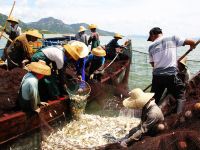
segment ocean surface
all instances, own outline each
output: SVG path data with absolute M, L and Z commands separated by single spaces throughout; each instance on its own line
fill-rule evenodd
M 126 40 L 131 39 L 132 41 L 132 52 L 133 54 L 131 67 L 129 77 L 129 88 L 130 90 L 134 88 L 139 87 L 143 89 L 150 84 L 151 84 L 152 74 L 152 68 L 149 63 L 148 52 L 148 47 L 151 43 L 146 41 L 146 38 L 142 37 L 137 37 L 132 36 L 128 37 L 125 37 L 121 40 L 119 40 L 119 44 L 123 44 Z M 197 73 L 200 69 L 200 46 L 196 46 L 198 47 L 194 50 L 187 56 L 188 60 L 187 64 L 190 71 L 193 74 Z M 101 45 L 104 45 L 108 43 L 114 37 L 108 36 L 102 36 L 100 37 Z M 178 57 L 182 56 L 189 48 L 189 46 L 184 46 L 186 47 L 180 47 L 178 50 Z M 4 47 L 6 43 L 6 39 L 2 37 L 0 41 L 0 49 Z M 47 34 L 49 35 L 45 35 L 45 37 L 62 36 L 60 35 L 55 35 Z M 0 56 L 2 52 L 3 51 L 0 51 Z
M 94 147 L 99 145 L 103 145 L 109 142 L 103 138 L 106 133 L 111 133 L 117 137 L 123 136 L 134 126 L 138 124 L 139 120 L 136 118 L 126 118 L 127 114 L 131 115 L 135 116 L 135 110 L 133 111 L 122 109 L 119 114 L 119 117 L 117 116 L 110 117 L 108 114 L 105 116 L 101 116 L 90 114 L 84 115 L 82 119 L 78 122 L 76 121 L 62 126 L 59 121 L 56 125 L 58 131 L 54 132 L 46 137 L 46 131 L 45 127 L 42 127 L 40 132 L 35 132 L 29 135 L 22 137 L 10 144 L 8 146 L 6 149 L 11 149 L 15 150 L 22 149 L 40 149 L 44 150 L 60 149 L 64 149 L 68 148 L 73 149 L 91 149 L 89 146 L 93 145 Z M 131 67 L 129 77 L 129 90 L 134 88 L 139 87 L 143 89 L 151 83 L 152 75 L 152 68 L 149 64 L 148 53 L 148 47 L 150 43 L 146 41 L 146 38 L 139 38 L 134 36 L 132 37 L 124 37 L 121 41 L 120 39 L 118 43 L 123 44 L 126 40 L 131 39 L 132 41 L 132 52 L 133 54 Z M 200 70 L 200 46 L 193 51 L 188 55 L 188 67 L 193 75 Z M 101 45 L 105 45 L 113 38 L 109 36 L 104 37 L 100 37 Z M 178 56 L 183 55 L 190 47 L 183 47 L 178 50 Z M 108 102 L 108 106 L 112 106 L 116 105 L 114 99 L 109 99 L 105 102 Z M 0 41 L 0 48 L 4 48 L 6 41 L 3 37 Z M 108 113 L 109 109 L 107 108 L 102 110 L 104 113 Z M 97 105 L 94 105 L 95 111 L 97 111 Z M 112 114 L 116 114 L 111 108 Z M 49 36 L 56 36 L 54 35 L 46 35 Z M 90 134 L 84 134 L 88 132 Z M 69 145 L 71 147 L 65 147 Z M 2 51 L 0 51 L 1 56 Z

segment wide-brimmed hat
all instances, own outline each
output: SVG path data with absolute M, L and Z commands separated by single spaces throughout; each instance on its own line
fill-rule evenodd
M 82 32 L 87 30 L 84 26 L 80 26 L 80 27 L 78 31 L 78 32 Z
M 117 38 L 122 39 L 123 36 L 121 34 L 117 33 L 115 33 L 114 36 L 114 38 Z
M 68 54 L 75 60 L 77 61 L 79 58 L 83 58 L 87 56 L 89 54 L 89 50 L 87 46 L 82 42 L 76 41 L 71 42 L 73 43 L 67 44 L 63 46 Z
M 51 75 L 51 70 L 49 66 L 47 66 L 45 61 L 41 60 L 37 61 L 39 62 L 31 62 L 31 63 L 27 65 L 28 71 L 31 71 L 38 74 L 47 75 Z
M 9 22 L 14 22 L 18 24 L 19 22 L 20 21 L 12 16 L 11 16 L 6 20 Z
M 90 24 L 88 28 L 91 29 L 96 29 L 97 27 L 98 26 L 94 24 Z
M 162 29 L 159 28 L 159 27 L 156 27 L 152 28 L 149 32 L 149 36 L 147 40 L 147 41 L 151 41 L 151 39 L 150 39 L 152 35 L 162 34 Z
M 35 29 L 32 29 L 27 31 L 23 34 L 29 35 L 34 37 L 42 39 L 40 38 L 42 38 L 42 34 L 40 33 L 39 32 L 39 31 Z
M 94 55 L 99 57 L 106 56 L 106 51 L 100 46 L 96 47 L 98 48 L 93 48 L 91 53 Z
M 186 66 L 187 58 L 188 57 L 184 57 L 180 62 L 182 64 L 185 66 Z
M 123 105 L 128 108 L 137 109 L 142 109 L 147 102 L 154 96 L 154 93 L 145 93 L 139 88 L 135 88 L 137 89 L 134 89 L 130 92 L 129 93 L 130 97 L 125 99 L 123 102 Z

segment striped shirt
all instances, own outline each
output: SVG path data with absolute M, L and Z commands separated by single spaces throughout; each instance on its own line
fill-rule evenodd
M 173 37 L 161 37 L 155 40 L 149 47 L 149 56 L 150 62 L 154 62 L 153 75 L 173 75 L 177 73 L 177 68 L 176 70 L 177 64 L 177 47 L 182 46 L 183 46 L 185 40 L 181 39 L 180 38 L 176 36 L 171 36 Z

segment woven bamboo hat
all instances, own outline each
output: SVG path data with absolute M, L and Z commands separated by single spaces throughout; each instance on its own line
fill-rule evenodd
M 20 21 L 12 16 L 11 16 L 6 20 L 9 22 L 14 22 L 18 24 L 19 22 Z
M 79 33 L 87 30 L 84 26 L 80 26 L 79 29 L 78 33 L 79 31 Z
M 51 75 L 51 70 L 49 66 L 47 66 L 45 61 L 41 60 L 37 61 L 39 62 L 31 62 L 31 63 L 27 65 L 28 71 L 31 71 L 38 74 L 47 75 Z
M 25 34 L 28 35 L 38 38 L 42 39 L 40 38 L 42 38 L 42 34 L 40 33 L 39 32 L 39 31 L 35 29 L 32 29 L 27 31 L 26 30 Z
M 186 66 L 187 58 L 188 57 L 184 57 L 180 62 L 182 64 L 185 66 Z
M 96 56 L 103 57 L 101 56 L 106 56 L 106 51 L 100 46 L 96 47 L 98 48 L 93 48 L 91 53 Z
M 139 88 L 135 88 L 137 89 L 134 89 L 130 92 L 129 93 L 130 97 L 125 99 L 123 102 L 123 105 L 128 108 L 137 109 L 142 109 L 147 102 L 154 96 L 154 93 L 145 93 Z
M 121 34 L 117 33 L 115 33 L 114 38 L 117 38 L 122 39 L 123 36 Z
M 94 24 L 90 24 L 89 27 L 89 29 L 96 29 L 97 27 L 98 26 Z
M 89 54 L 89 50 L 87 46 L 82 42 L 77 41 L 73 41 L 72 43 L 64 45 L 63 47 L 64 47 L 66 52 L 75 60 L 77 61 L 79 58 L 83 58 L 87 56 Z

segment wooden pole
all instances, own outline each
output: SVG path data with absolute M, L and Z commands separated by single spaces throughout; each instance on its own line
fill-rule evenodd
M 6 29 L 7 23 L 9 21 L 6 20 L 5 24 L 0 34 L 0 40 L 3 34 L 5 29 Z M 12 6 L 12 8 L 9 14 L 8 18 L 10 18 L 11 15 L 15 5 L 15 0 Z

